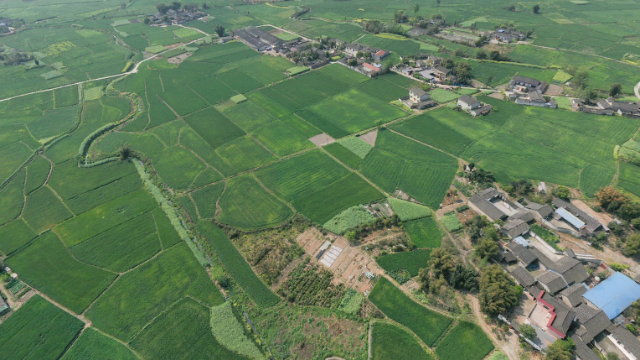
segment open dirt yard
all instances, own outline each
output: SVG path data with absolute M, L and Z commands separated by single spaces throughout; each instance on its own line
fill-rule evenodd
M 178 64 L 182 63 L 185 59 L 192 55 L 192 53 L 191 52 L 187 52 L 182 54 L 181 54 L 167 59 L 168 62 L 174 64 Z
M 332 143 L 336 140 L 327 134 L 323 133 L 314 136 L 308 139 L 310 141 L 316 145 L 316 146 L 321 147 Z
M 370 132 L 360 136 L 359 138 L 364 141 L 371 145 L 371 146 L 375 146 L 378 130 L 374 130 Z
M 323 236 L 316 228 L 312 228 L 299 235 L 296 239 L 298 243 L 308 254 L 312 256 L 312 262 L 318 263 L 326 269 L 335 274 L 334 283 L 341 283 L 362 293 L 370 291 L 372 286 L 369 280 L 364 274 L 369 271 L 375 275 L 381 275 L 385 272 L 379 267 L 375 261 L 357 247 L 351 246 L 347 240 L 343 237 L 329 236 Z M 327 248 L 326 242 L 333 240 L 332 244 Z

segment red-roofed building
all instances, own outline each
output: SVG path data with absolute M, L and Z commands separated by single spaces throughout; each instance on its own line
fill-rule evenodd
M 390 53 L 384 50 L 379 50 L 378 52 L 374 53 L 372 57 L 373 57 L 374 60 L 379 61 L 381 60 L 389 54 Z
M 363 70 L 369 73 L 376 73 L 380 71 L 380 68 L 377 67 L 368 63 L 363 63 L 362 66 L 363 66 Z

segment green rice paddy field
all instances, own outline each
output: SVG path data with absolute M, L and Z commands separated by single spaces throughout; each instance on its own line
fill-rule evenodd
M 387 199 L 417 250 L 382 256 L 376 261 L 387 271 L 405 270 L 413 276 L 428 262 L 432 248 L 440 247 L 443 233 L 431 213 L 439 208 L 463 159 L 492 172 L 500 183 L 526 178 L 579 188 L 587 198 L 610 183 L 640 197 L 640 167 L 613 158 L 614 147 L 632 139 L 640 126 L 640 119 L 579 114 L 562 109 L 523 107 L 480 95 L 479 99 L 495 107 L 489 115 L 477 119 L 443 106 L 417 115 L 393 104 L 417 82 L 393 73 L 372 79 L 337 63 L 298 73 L 288 59 L 260 54 L 241 43 L 211 44 L 209 39 L 182 46 L 139 65 L 138 72 L 122 78 L 96 79 L 116 75 L 143 58 L 142 52 L 155 53 L 199 39 L 203 33 L 179 26 L 149 27 L 137 16 L 157 11 L 150 2 L 77 4 L 63 12 L 58 5 L 8 0 L 2 9 L 3 16 L 25 19 L 29 24 L 16 34 L 0 38 L 2 47 L 26 51 L 34 58 L 22 64 L 0 67 L 1 98 L 84 81 L 80 84 L 0 102 L 0 246 L 2 258 L 28 287 L 40 291 L 0 325 L 0 350 L 9 359 L 159 358 L 247 358 L 231 350 L 239 345 L 214 336 L 210 308 L 225 303 L 218 285 L 231 288 L 237 334 L 267 355 L 263 342 L 279 356 L 305 358 L 341 355 L 355 359 L 366 359 L 366 335 L 341 326 L 354 319 L 336 309 L 302 308 L 279 296 L 277 287 L 269 288 L 252 266 L 261 261 L 280 261 L 277 247 L 245 259 L 236 247 L 246 234 L 262 231 L 285 232 L 295 221 L 307 220 L 319 227 L 331 223 L 340 232 L 374 218 L 361 206 Z M 504 11 L 502 2 L 491 0 L 479 7 L 472 4 L 421 5 L 417 15 L 440 13 L 448 20 L 487 29 L 511 21 L 521 30 L 535 29 L 532 45 L 512 46 L 504 54 L 521 64 L 469 61 L 475 79 L 495 87 L 517 73 L 551 82 L 563 70 L 588 70 L 587 86 L 604 91 L 618 81 L 627 95 L 640 74 L 633 64 L 617 62 L 640 54 L 636 20 L 640 13 L 619 1 L 585 4 L 546 2 L 538 16 L 517 4 L 518 12 Z M 232 7 L 244 2 L 213 0 L 207 21 L 192 21 L 188 25 L 212 34 L 218 24 L 229 30 L 270 23 L 312 38 L 330 36 L 391 50 L 393 59 L 425 51 L 449 57 L 456 50 L 475 52 L 464 46 L 425 36 L 410 41 L 398 36 L 367 34 L 357 22 L 327 22 L 364 19 L 392 21 L 394 10 L 409 10 L 406 3 L 381 1 L 327 2 L 304 0 L 295 4 L 312 9 L 298 20 L 290 18 L 299 8 L 285 2 Z M 373 322 L 373 359 L 481 359 L 495 347 L 478 326 L 457 320 L 418 304 L 383 276 L 368 297 L 390 320 Z M 341 331 L 347 342 L 337 344 L 328 331 L 297 339 L 276 330 L 285 324 L 307 335 L 315 320 Z M 121 160 L 101 162 L 128 147 L 157 187 L 142 183 L 133 163 Z M 433 89 L 430 96 L 445 104 L 476 90 L 452 91 Z M 251 335 L 237 306 L 247 310 L 262 337 Z M 323 133 L 337 141 L 321 147 L 308 139 Z M 378 133 L 373 147 L 359 138 L 374 129 Z M 166 58 L 190 51 L 183 63 L 171 64 Z M 101 129 L 130 116 L 129 121 L 102 134 Z M 84 141 L 90 141 L 87 159 L 77 156 Z M 399 189 L 414 201 L 404 202 L 391 197 Z M 349 210 L 361 213 L 352 221 L 343 221 Z M 330 343 L 331 353 L 319 352 Z M 47 18 L 36 27 L 29 23 Z M 610 27 L 612 19 L 623 25 Z

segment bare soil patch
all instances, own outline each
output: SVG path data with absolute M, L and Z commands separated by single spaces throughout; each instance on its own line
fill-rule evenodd
M 544 95 L 553 96 L 558 96 L 562 94 L 564 90 L 562 86 L 551 84 L 549 84 L 548 88 L 544 94 Z
M 192 54 L 191 52 L 187 52 L 182 54 L 181 54 L 167 59 L 168 62 L 174 64 L 178 64 L 182 63 L 185 59 L 191 56 Z
M 312 137 L 308 139 L 310 141 L 316 145 L 316 146 L 321 147 L 332 143 L 336 140 L 327 134 L 323 133 Z
M 359 138 L 364 141 L 371 145 L 371 146 L 375 146 L 376 139 L 377 137 L 378 131 L 377 129 L 375 130 L 360 136 Z
M 504 100 L 504 97 L 502 93 L 498 92 L 494 92 L 490 94 L 487 96 L 500 100 Z

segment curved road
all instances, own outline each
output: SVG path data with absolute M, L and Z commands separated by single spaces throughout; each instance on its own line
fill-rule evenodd
M 117 77 L 124 76 L 137 73 L 140 65 L 143 63 L 153 59 L 164 53 L 173 50 L 171 49 L 167 49 L 148 58 L 142 60 L 137 63 L 134 68 L 130 71 L 98 78 L 86 80 L 69 84 L 56 87 L 27 93 L 13 96 L 8 98 L 0 99 L 0 103 L 1 102 L 34 94 L 46 92 L 77 85 L 88 82 L 97 81 Z M 204 31 L 194 28 L 188 27 L 181 25 L 177 25 L 186 28 L 195 30 L 201 33 L 206 36 L 211 36 Z M 183 45 L 189 45 L 201 39 L 197 39 L 192 41 Z
M 636 96 L 639 100 L 640 98 L 640 81 L 634 88 L 635 97 Z

